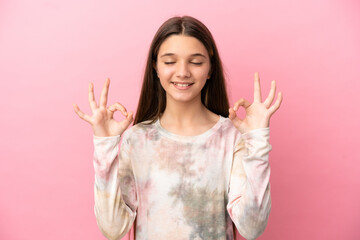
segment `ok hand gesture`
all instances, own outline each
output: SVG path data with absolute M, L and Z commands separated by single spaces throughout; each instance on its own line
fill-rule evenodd
M 254 87 L 254 101 L 255 102 L 251 103 L 246 100 L 242 98 L 234 104 L 234 107 L 229 109 L 229 117 L 232 121 L 233 125 L 242 133 L 243 133 L 259 128 L 265 128 L 269 127 L 270 118 L 277 110 L 279 108 L 282 101 L 282 94 L 283 93 L 279 92 L 276 101 L 273 106 L 270 107 L 273 101 L 275 96 L 276 86 L 275 79 L 271 84 L 271 88 L 270 92 L 268 96 L 264 102 L 262 102 L 260 84 L 259 74 L 255 72 Z M 236 114 L 236 112 L 240 106 L 245 107 L 246 115 L 244 119 L 240 119 Z
M 76 104 L 73 104 L 74 110 L 79 117 L 87 122 L 91 124 L 93 130 L 94 136 L 104 137 L 120 135 L 126 130 L 133 120 L 133 116 L 132 112 L 127 113 L 127 109 L 119 103 L 116 103 L 107 108 L 106 105 L 107 105 L 108 91 L 110 83 L 110 79 L 107 78 L 103 87 L 100 98 L 100 105 L 98 106 L 95 100 L 93 88 L 93 84 L 91 82 L 89 85 L 89 102 L 93 115 L 91 116 L 83 113 Z M 120 111 L 126 118 L 122 121 L 118 122 L 114 120 L 113 115 L 116 111 Z

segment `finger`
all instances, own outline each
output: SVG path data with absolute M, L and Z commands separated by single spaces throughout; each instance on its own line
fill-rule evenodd
M 256 72 L 254 76 L 254 102 L 257 101 L 257 102 L 261 102 L 262 100 L 261 95 L 260 80 L 258 72 Z
M 232 120 L 237 116 L 236 113 L 233 108 L 229 108 L 229 116 L 228 116 L 230 120 Z
M 278 95 L 276 102 L 275 101 L 274 105 L 269 108 L 270 115 L 272 115 L 280 106 L 283 98 L 282 96 L 282 92 L 279 92 Z
M 238 117 L 237 117 L 236 113 L 233 108 L 229 108 L 229 118 L 232 122 L 234 125 L 234 126 L 238 127 L 241 124 L 242 120 Z
M 125 120 L 120 122 L 118 122 L 118 123 L 121 128 L 125 128 L 123 127 L 127 128 L 131 123 L 132 121 L 133 123 L 133 114 L 132 112 L 128 112 L 128 113 Z
M 124 106 L 117 102 L 117 103 L 114 104 L 109 107 L 108 110 L 113 111 L 111 112 L 116 112 L 114 111 L 118 110 L 126 117 L 128 114 L 126 108 Z
M 97 107 L 97 106 L 94 95 L 94 88 L 92 83 L 89 83 L 89 91 L 88 98 L 90 106 L 93 112 Z
M 110 80 L 108 77 L 105 82 L 101 93 L 100 100 L 100 106 L 103 106 L 105 109 L 106 107 L 108 96 L 108 92 L 110 81 Z
M 245 108 L 249 107 L 251 104 L 250 102 L 243 98 L 241 98 L 241 99 L 237 101 L 234 105 L 233 110 L 236 111 L 238 110 L 240 106 L 243 106 Z
M 127 117 L 126 117 L 129 122 L 131 123 L 133 120 L 133 113 L 132 112 L 128 112 Z
M 264 103 L 267 109 L 268 108 L 269 108 L 274 99 L 276 90 L 276 84 L 274 79 L 271 83 L 271 88 L 268 96 L 264 102 Z
M 88 122 L 89 123 L 91 123 L 90 118 L 91 117 L 87 115 L 82 112 L 76 104 L 73 104 L 73 107 L 76 114 L 82 119 Z

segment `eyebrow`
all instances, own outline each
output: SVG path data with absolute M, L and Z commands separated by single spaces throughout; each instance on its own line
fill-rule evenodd
M 206 58 L 206 56 L 200 53 L 196 53 L 189 55 L 192 56 L 199 56 L 205 58 Z M 160 58 L 163 57 L 168 56 L 172 56 L 176 54 L 173 53 L 166 53 L 162 55 L 161 54 Z

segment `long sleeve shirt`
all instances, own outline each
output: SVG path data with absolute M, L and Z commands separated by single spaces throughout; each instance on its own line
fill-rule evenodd
M 218 122 L 211 128 L 202 134 L 194 136 L 182 136 L 169 132 L 160 125 L 159 119 L 151 124 L 138 123 L 124 132 L 119 152 L 120 136 L 102 137 L 93 136 L 95 180 L 94 188 L 95 200 L 94 210 L 97 224 L 104 236 L 111 240 L 120 239 L 127 234 L 135 221 L 135 240 L 188 239 L 235 239 L 235 228 L 245 239 L 255 239 L 263 233 L 266 227 L 271 207 L 270 188 L 270 168 L 268 156 L 272 148 L 269 142 L 269 128 L 260 128 L 241 134 L 233 125 L 230 119 L 220 116 Z

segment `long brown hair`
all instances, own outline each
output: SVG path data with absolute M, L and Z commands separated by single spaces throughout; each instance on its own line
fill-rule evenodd
M 149 50 L 144 76 L 142 88 L 134 122 L 134 125 L 141 122 L 148 120 L 152 123 L 164 112 L 166 105 L 166 94 L 160 83 L 153 65 L 156 64 L 158 52 L 161 45 L 170 35 L 184 35 L 194 37 L 201 41 L 207 50 L 209 55 L 211 64 L 210 77 L 206 82 L 201 92 L 201 101 L 209 110 L 224 117 L 228 116 L 229 103 L 226 90 L 225 81 L 222 64 L 212 35 L 206 26 L 198 20 L 190 16 L 185 16 L 181 17 L 177 16 L 169 19 L 160 26 L 154 37 Z

